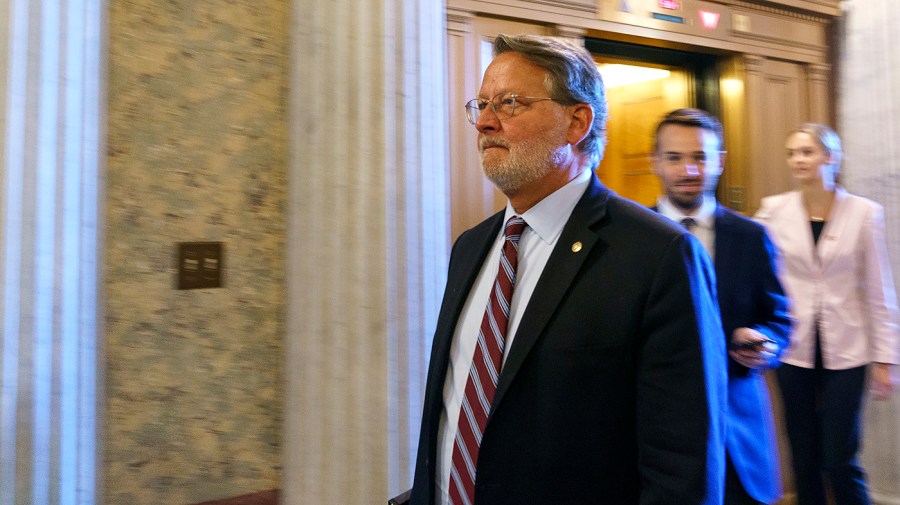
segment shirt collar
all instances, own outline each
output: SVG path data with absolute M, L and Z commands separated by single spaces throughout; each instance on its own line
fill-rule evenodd
M 709 195 L 704 195 L 702 205 L 691 215 L 687 215 L 673 204 L 669 200 L 665 195 L 658 197 L 657 206 L 659 213 L 673 221 L 678 222 L 685 218 L 689 217 L 693 219 L 698 226 L 709 229 L 714 228 L 714 217 L 716 206 L 716 202 L 715 198 Z
M 524 213 L 520 215 L 531 229 L 545 242 L 551 244 L 557 239 L 561 232 L 572 211 L 589 185 L 592 174 L 592 170 L 586 169 L 571 181 L 543 199 Z M 504 222 L 516 214 L 508 201 L 507 203 Z

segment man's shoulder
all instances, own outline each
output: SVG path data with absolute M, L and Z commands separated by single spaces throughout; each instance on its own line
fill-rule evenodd
M 764 226 L 750 218 L 722 205 L 718 205 L 716 212 L 716 220 L 717 224 L 723 224 L 732 228 L 746 233 L 759 234 L 764 234 L 765 230 Z
M 642 226 L 648 230 L 661 233 L 667 236 L 687 233 L 680 225 L 664 217 L 652 207 L 647 207 L 613 193 L 608 199 L 608 212 L 611 223 L 626 226 Z

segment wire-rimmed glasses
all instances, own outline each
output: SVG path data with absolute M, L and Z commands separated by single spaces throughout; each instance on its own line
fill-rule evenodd
M 504 92 L 496 95 L 490 100 L 479 98 L 468 101 L 465 106 L 467 119 L 472 125 L 476 124 L 478 119 L 489 104 L 496 117 L 501 120 L 508 119 L 514 115 L 517 105 L 528 105 L 538 101 L 553 100 L 553 98 L 547 97 L 539 97 L 519 95 L 511 92 Z

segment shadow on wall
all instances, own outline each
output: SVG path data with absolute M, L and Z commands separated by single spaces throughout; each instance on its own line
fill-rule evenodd
M 235 497 L 198 503 L 193 505 L 278 505 L 280 490 L 274 489 L 272 490 L 264 491 Z

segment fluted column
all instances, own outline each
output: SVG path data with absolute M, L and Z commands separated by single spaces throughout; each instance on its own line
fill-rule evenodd
M 284 503 L 380 503 L 410 485 L 428 355 L 444 283 L 449 241 L 444 3 L 431 0 L 316 1 L 294 0 L 291 93 L 291 147 L 289 204 L 287 377 L 284 473 Z
M 842 64 L 839 82 L 839 130 L 844 140 L 845 158 L 842 179 L 850 191 L 870 197 L 885 207 L 886 231 L 896 287 L 900 285 L 900 143 L 900 50 L 895 43 L 896 33 L 900 26 L 900 3 L 893 0 L 852 0 L 844 2 L 845 12 L 840 60 Z M 882 402 L 867 401 L 864 420 L 863 465 L 868 473 L 873 499 L 880 505 L 900 503 L 900 393 L 896 388 L 890 400 Z
M 100 119 L 102 2 L 98 0 L 10 0 L 0 11 L 0 31 L 4 40 L 0 47 L 0 93 L 2 164 L 0 182 L 0 340 L 0 386 L 3 392 L 0 413 L 0 505 L 94 505 L 96 495 L 97 383 L 97 293 L 100 168 Z
M 831 70 L 831 65 L 823 64 L 809 64 L 805 67 L 809 100 L 809 120 L 826 123 L 830 123 L 832 117 L 831 100 L 829 94 Z

